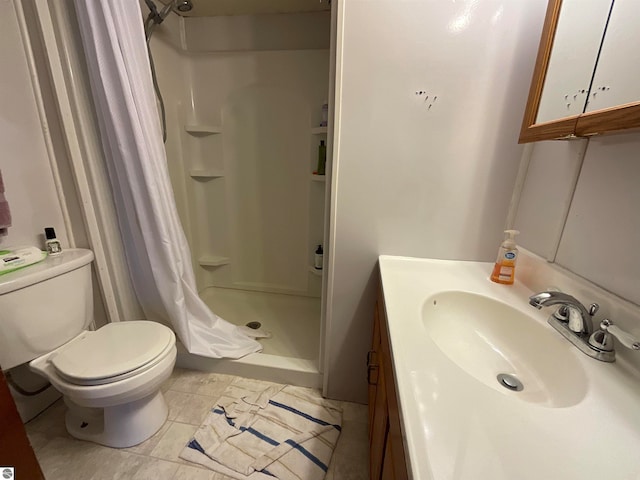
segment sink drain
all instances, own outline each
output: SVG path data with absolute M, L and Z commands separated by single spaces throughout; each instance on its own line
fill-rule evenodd
M 523 386 L 522 382 L 512 375 L 503 373 L 497 375 L 497 379 L 500 385 L 512 391 L 519 391 L 523 390 L 524 386 Z
M 248 327 L 255 330 L 259 329 L 261 327 L 261 323 L 256 321 L 251 321 L 253 322 L 249 322 L 245 325 Z

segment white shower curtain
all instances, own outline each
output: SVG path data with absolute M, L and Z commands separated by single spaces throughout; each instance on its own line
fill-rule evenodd
M 234 326 L 212 313 L 198 295 L 192 268 L 190 250 L 179 220 L 168 172 L 147 54 L 141 9 L 138 0 L 76 0 L 75 2 L 107 164 L 129 268 L 137 296 L 148 319 L 156 319 L 171 324 L 189 352 L 213 358 L 238 358 L 261 349 L 261 345 Z

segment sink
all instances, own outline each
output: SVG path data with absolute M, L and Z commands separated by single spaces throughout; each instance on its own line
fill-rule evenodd
M 587 377 L 570 344 L 545 325 L 540 323 L 534 318 L 500 301 L 477 294 L 461 291 L 443 291 L 432 295 L 425 300 L 422 310 L 422 321 L 427 333 L 441 352 L 458 367 L 471 377 L 487 386 L 516 399 L 548 407 L 568 407 L 576 404 L 584 398 L 588 389 Z M 522 388 L 519 392 L 513 388 L 519 383 Z M 506 375 L 505 380 L 499 380 L 498 375 Z
M 387 256 L 379 256 L 383 302 L 405 452 L 413 480 L 530 480 L 551 479 L 574 480 L 627 479 L 640 480 L 640 414 L 640 358 L 620 356 L 615 363 L 601 362 L 585 356 L 546 322 L 552 310 L 540 311 L 529 305 L 530 296 L 551 286 L 601 304 L 602 314 L 614 319 L 623 318 L 640 326 L 640 307 L 625 304 L 614 296 L 521 249 L 519 253 L 519 275 L 514 285 L 506 286 L 489 281 L 494 263 Z M 508 382 L 520 381 L 524 387 L 520 392 L 507 389 L 497 379 L 498 374 L 508 374 Z

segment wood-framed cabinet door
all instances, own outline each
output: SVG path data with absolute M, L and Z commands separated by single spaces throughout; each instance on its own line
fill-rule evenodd
M 0 369 L 0 417 L 2 424 L 0 431 L 0 467 L 14 467 L 14 477 L 18 479 L 40 480 L 44 477 L 28 438 L 5 378 L 4 374 Z M 3 471 L 3 478 L 11 479 L 10 475 L 5 477 Z

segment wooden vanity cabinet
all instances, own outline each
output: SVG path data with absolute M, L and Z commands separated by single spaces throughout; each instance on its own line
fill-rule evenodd
M 370 455 L 370 480 L 405 480 L 409 478 L 407 470 L 398 405 L 398 401 L 390 351 L 390 345 L 382 289 L 380 285 L 374 312 L 374 329 L 372 347 L 367 356 L 367 373 L 369 389 L 369 427 Z

